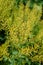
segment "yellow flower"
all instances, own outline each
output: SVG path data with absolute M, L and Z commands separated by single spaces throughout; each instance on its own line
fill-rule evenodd
M 9 41 L 7 40 L 4 44 L 0 45 L 0 60 L 2 60 L 4 56 L 8 57 L 9 55 L 8 51 Z
M 25 55 L 29 55 L 29 57 L 32 51 L 32 47 L 31 49 L 28 47 L 24 48 L 21 48 L 20 53 Z
M 9 57 L 9 54 L 7 50 L 8 50 L 9 44 L 11 41 L 12 47 L 14 47 L 18 48 L 19 52 L 23 55 L 24 54 L 25 55 L 29 55 L 30 56 L 31 52 L 38 53 L 38 54 L 34 55 L 36 56 L 30 57 L 32 59 L 32 61 L 34 61 L 38 60 L 36 61 L 43 60 L 43 54 L 42 56 L 43 51 L 42 53 L 43 46 L 43 45 L 42 45 L 40 53 L 39 53 L 38 52 L 38 48 L 40 48 L 37 42 L 35 41 L 38 40 L 40 42 L 39 40 L 42 39 L 43 36 L 43 20 L 40 21 L 40 18 L 42 14 L 42 9 L 41 5 L 39 6 L 36 4 L 34 4 L 33 8 L 31 11 L 29 7 L 30 3 L 30 0 L 27 2 L 26 6 L 24 6 L 22 2 L 19 3 L 19 7 L 17 7 L 17 5 L 16 0 L 5 0 L 7 1 L 3 0 L 0 0 L 0 30 L 2 29 L 6 30 L 7 34 L 8 32 L 7 36 L 8 35 L 6 40 L 4 44 L 0 45 L 0 59 L 1 61 L 4 56 Z M 40 29 L 38 34 L 34 37 L 34 36 L 31 38 L 30 39 L 29 37 L 29 42 L 28 39 L 26 39 L 30 36 L 31 37 L 32 33 L 33 35 L 32 29 L 33 31 L 33 26 L 35 26 L 35 24 L 36 24 L 39 23 L 39 27 L 42 29 Z M 31 49 L 29 45 L 27 46 L 29 47 L 21 48 L 20 46 L 20 50 L 18 46 L 19 44 L 22 45 L 27 41 L 28 41 L 28 43 L 25 44 L 32 44 Z M 30 42 L 32 42 L 36 42 L 33 44 Z M 40 23 L 41 21 L 42 23 Z M 34 45 L 34 48 L 33 46 Z

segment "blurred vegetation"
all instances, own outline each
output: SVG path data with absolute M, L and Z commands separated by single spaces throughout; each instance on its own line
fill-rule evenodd
M 43 65 L 43 0 L 0 0 L 0 65 Z

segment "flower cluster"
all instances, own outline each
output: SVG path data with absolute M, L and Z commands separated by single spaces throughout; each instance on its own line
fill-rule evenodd
M 42 4 L 37 5 L 39 4 L 35 4 L 39 2 L 36 2 L 37 0 L 36 1 L 34 0 L 34 2 L 30 2 L 30 0 L 25 1 L 27 0 L 5 0 L 7 1 L 3 0 L 0 0 L 0 31 L 3 30 L 4 30 L 6 34 L 5 36 L 2 32 L 2 35 L 0 32 L 0 62 L 4 60 L 5 62 L 9 61 L 11 63 L 7 65 L 13 64 L 11 65 L 19 65 L 17 64 L 22 65 L 20 64 L 25 65 L 32 65 L 26 62 L 30 61 L 25 59 L 30 59 L 32 63 L 33 62 L 35 61 L 42 62 L 43 62 L 43 20 L 41 20 L 42 12 Z M 5 42 L 2 41 L 5 39 Z M 6 65 L 8 64 L 3 64 Z M 4 37 L 2 36 L 4 35 Z M 24 64 L 23 62 L 24 60 Z M 33 65 L 35 65 L 34 63 Z

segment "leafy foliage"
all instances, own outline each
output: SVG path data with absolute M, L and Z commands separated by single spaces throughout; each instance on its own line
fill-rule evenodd
M 43 65 L 43 1 L 41 0 L 0 0 L 0 65 Z

